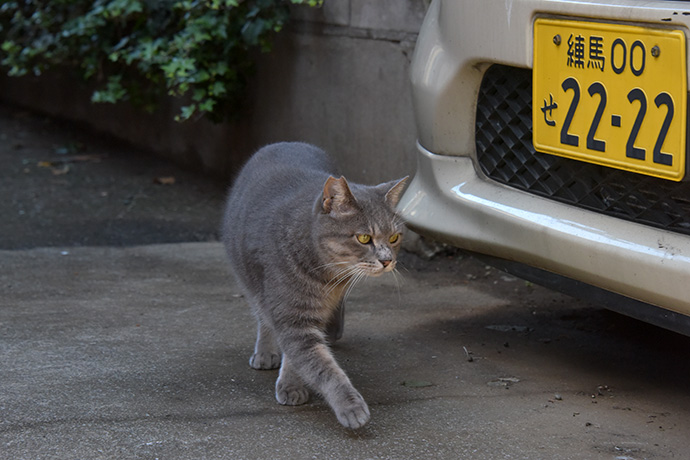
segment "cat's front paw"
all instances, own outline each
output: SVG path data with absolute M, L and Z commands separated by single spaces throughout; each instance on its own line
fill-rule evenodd
M 279 403 L 283 405 L 300 405 L 306 403 L 309 398 L 309 391 L 303 386 L 291 384 L 284 384 L 279 380 L 276 385 L 276 398 Z
M 340 423 L 347 428 L 352 429 L 357 429 L 363 427 L 370 419 L 370 412 L 368 407 L 361 395 L 356 394 L 351 396 L 337 407 L 334 407 L 335 413 Z
M 267 352 L 263 352 L 259 353 L 256 353 L 252 355 L 249 361 L 250 366 L 255 369 L 260 370 L 265 370 L 276 369 L 280 367 L 281 363 L 281 357 L 279 354 Z

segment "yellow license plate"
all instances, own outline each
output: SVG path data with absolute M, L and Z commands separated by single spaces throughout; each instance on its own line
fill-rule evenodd
M 537 151 L 676 181 L 680 181 L 685 176 L 687 92 L 685 35 L 679 30 L 567 20 L 536 19 L 534 30 L 533 98 L 533 142 Z

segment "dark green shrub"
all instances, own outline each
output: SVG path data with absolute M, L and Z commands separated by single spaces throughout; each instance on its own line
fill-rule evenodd
M 3 2 L 0 6 L 0 39 L 2 53 L 0 64 L 6 68 L 9 76 L 38 75 L 54 67 L 68 67 L 79 69 L 82 78 L 97 82 L 92 98 L 94 102 L 115 102 L 128 100 L 151 111 L 161 95 L 184 96 L 187 103 L 176 118 L 180 121 L 205 115 L 217 122 L 236 113 L 253 64 L 252 57 L 255 50 L 269 51 L 273 34 L 281 30 L 289 16 L 289 3 L 319 6 L 322 0 L 109 0 L 24 0 Z

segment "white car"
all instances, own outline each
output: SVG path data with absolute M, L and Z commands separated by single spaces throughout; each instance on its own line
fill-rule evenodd
M 687 171 L 688 53 L 690 33 L 690 2 L 675 1 L 593 0 L 433 0 L 418 38 L 411 73 L 418 136 L 418 172 L 399 205 L 412 230 L 479 254 L 499 267 L 524 278 L 574 294 L 595 299 L 607 307 L 686 334 L 690 333 L 690 175 Z

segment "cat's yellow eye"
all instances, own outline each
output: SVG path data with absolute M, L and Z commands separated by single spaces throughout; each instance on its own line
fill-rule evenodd
M 393 235 L 389 238 L 389 242 L 390 244 L 394 244 L 399 241 L 400 235 L 401 234 L 397 233 Z
M 371 240 L 371 236 L 367 234 L 361 234 L 357 235 L 357 240 L 362 244 L 368 244 Z

